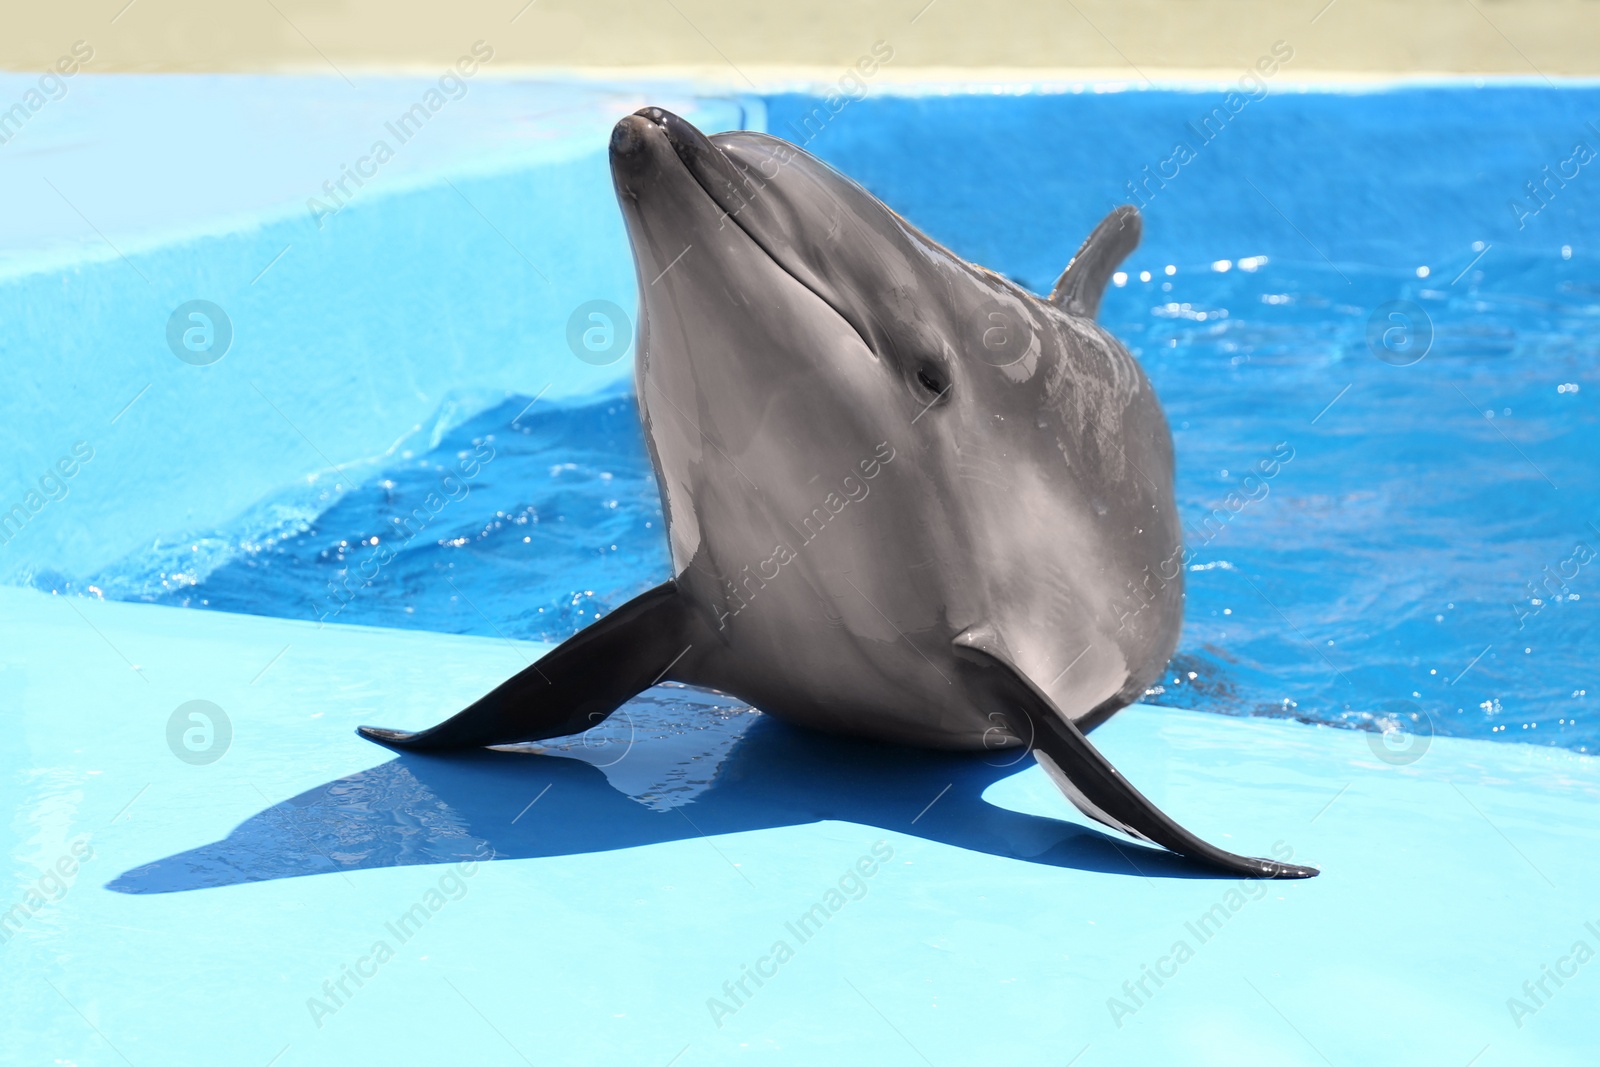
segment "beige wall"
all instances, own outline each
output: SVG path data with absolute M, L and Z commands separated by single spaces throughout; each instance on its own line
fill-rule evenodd
M 95 48 L 91 71 L 354 71 L 441 67 L 479 38 L 495 47 L 497 71 L 517 66 L 608 68 L 647 66 L 686 68 L 733 84 L 772 83 L 781 68 L 842 69 L 880 38 L 895 47 L 894 74 L 934 67 L 1011 68 L 1011 74 L 1090 69 L 1128 77 L 1191 70 L 1238 71 L 1281 38 L 1296 49 L 1290 76 L 1461 73 L 1558 76 L 1600 74 L 1600 0 L 1332 0 L 1291 0 L 933 0 L 821 0 L 757 3 L 746 0 L 533 0 L 324 0 L 57 0 L 43 3 L 6 0 L 0 19 L 0 68 L 41 70 L 83 39 Z

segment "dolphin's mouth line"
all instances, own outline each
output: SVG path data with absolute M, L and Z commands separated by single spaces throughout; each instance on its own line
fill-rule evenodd
M 783 262 L 774 249 L 738 217 L 766 186 L 758 186 L 751 192 L 751 180 L 743 169 L 695 126 L 663 109 L 647 108 L 637 114 L 651 122 L 664 132 L 678 162 L 722 215 L 724 220 L 730 220 L 776 267 L 817 298 L 853 332 L 869 353 L 877 353 L 858 326 L 825 294 Z M 738 206 L 731 211 L 717 191 L 717 184 L 725 184 L 727 194 L 738 201 Z

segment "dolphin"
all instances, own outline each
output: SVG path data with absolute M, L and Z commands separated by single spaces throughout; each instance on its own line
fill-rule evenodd
M 1142 795 L 1089 741 L 1084 732 L 1140 697 L 1170 659 L 1182 625 L 1182 553 L 1169 428 L 1139 363 L 1094 319 L 1112 272 L 1140 240 L 1141 219 L 1130 205 L 1114 210 L 1082 244 L 1046 300 L 940 246 L 856 183 L 789 142 L 749 130 L 707 136 L 672 112 L 646 107 L 613 127 L 609 163 L 636 264 L 639 300 L 635 390 L 667 521 L 673 577 L 596 621 L 456 715 L 420 733 L 361 726 L 362 736 L 397 750 L 444 750 L 544 740 L 587 730 L 639 692 L 665 680 L 727 692 L 778 718 L 820 730 L 930 748 L 1030 752 L 1077 808 L 1096 821 L 1223 871 L 1254 877 L 1311 877 L 1316 869 L 1232 854 L 1191 834 Z

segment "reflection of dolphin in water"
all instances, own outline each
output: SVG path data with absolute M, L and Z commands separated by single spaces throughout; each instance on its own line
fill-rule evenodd
M 980 799 L 985 787 L 1016 772 L 1022 752 L 996 752 L 986 757 L 840 738 L 808 731 L 697 693 L 691 705 L 675 699 L 633 701 L 606 726 L 631 719 L 591 748 L 575 745 L 563 756 L 484 750 L 443 757 L 413 753 L 323 785 L 268 808 L 241 823 L 227 838 L 122 873 L 108 888 L 134 894 L 170 892 L 357 869 L 484 859 L 557 857 L 829 820 L 870 825 L 985 853 L 1055 866 L 1154 876 L 1194 876 L 1193 866 L 1168 854 L 1124 843 L 1078 824 L 1011 811 Z M 660 715 L 678 719 L 662 729 Z
M 437 751 L 552 738 L 584 731 L 663 678 L 733 693 L 777 717 L 829 731 L 940 749 L 1030 749 L 1065 794 L 1091 818 L 1222 869 L 1251 876 L 1306 877 L 1313 869 L 1234 855 L 1198 839 L 1154 806 L 1091 745 L 1082 732 L 1140 696 L 1172 654 L 1182 620 L 1181 539 L 1173 494 L 1171 441 L 1158 401 L 1137 362 L 1093 319 L 1113 270 L 1139 240 L 1139 219 L 1132 207 L 1115 210 L 1083 244 L 1046 302 L 935 244 L 862 189 L 797 148 L 769 136 L 739 131 L 709 139 L 678 117 L 653 107 L 621 120 L 611 137 L 612 174 L 633 247 L 641 296 L 636 386 L 667 519 L 675 577 L 596 622 L 453 719 L 419 733 L 363 727 L 364 736 L 398 749 Z

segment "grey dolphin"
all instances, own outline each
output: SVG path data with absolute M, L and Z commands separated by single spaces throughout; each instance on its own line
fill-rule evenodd
M 640 297 L 636 390 L 667 519 L 674 577 L 600 619 L 451 719 L 418 733 L 363 727 L 362 736 L 396 749 L 435 750 L 541 740 L 583 731 L 662 679 L 719 689 L 784 719 L 819 729 L 941 749 L 1029 749 L 1070 800 L 1092 819 L 1221 869 L 1257 877 L 1308 877 L 1315 869 L 1231 854 L 1193 836 L 1139 793 L 1089 742 L 1083 732 L 1139 697 L 1168 662 L 1182 625 L 1182 557 L 1170 434 L 1151 386 L 1133 357 L 1093 319 L 1112 271 L 1139 241 L 1140 219 L 1130 206 L 1112 212 L 1076 253 L 1046 301 L 939 246 L 855 183 L 788 142 L 753 132 L 706 136 L 676 115 L 650 107 L 619 121 L 611 137 L 611 170 L 635 257 Z

